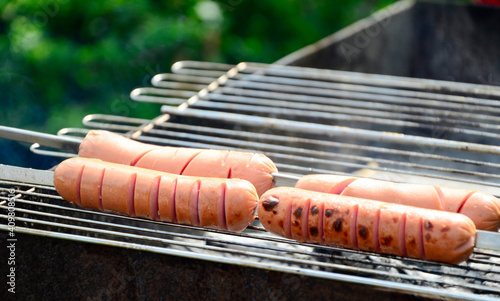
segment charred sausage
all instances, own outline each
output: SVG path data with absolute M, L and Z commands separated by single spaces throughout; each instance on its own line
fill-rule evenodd
M 378 180 L 334 175 L 324 175 L 308 175 L 303 177 L 296 183 L 295 187 L 319 192 L 329 193 L 362 198 L 432 209 L 441 210 L 463 214 L 471 218 L 478 230 L 483 230 L 498 231 L 500 224 L 500 202 L 496 197 L 479 191 L 427 185 L 409 184 L 403 184 Z
M 253 221 L 255 209 L 258 201 L 258 196 L 253 185 L 245 180 L 233 179 L 202 178 L 177 175 L 135 167 L 101 161 L 97 159 L 81 158 L 73 158 L 64 161 L 57 167 L 54 173 L 54 184 L 59 194 L 67 201 L 83 207 L 161 221 L 234 231 L 242 231 Z
M 323 193 L 288 187 L 278 187 L 268 191 L 261 196 L 258 207 L 258 216 L 265 229 L 277 235 L 303 242 L 409 257 L 456 264 L 469 258 L 474 249 L 476 229 L 472 221 L 464 215 L 455 213 L 427 209 Z
M 181 175 L 223 178 L 239 178 L 247 180 L 255 186 L 259 195 L 274 186 L 272 173 L 277 172 L 276 166 L 269 158 L 262 154 L 232 151 L 168 147 L 164 147 L 147 144 L 132 140 L 111 132 L 100 130 L 91 130 L 80 144 L 79 157 L 95 158 L 114 163 L 118 163 Z

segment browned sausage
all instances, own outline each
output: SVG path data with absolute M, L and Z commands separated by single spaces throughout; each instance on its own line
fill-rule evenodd
M 258 208 L 258 215 L 261 223 L 267 230 L 280 236 L 300 241 L 345 248 L 451 263 L 458 263 L 468 259 L 473 251 L 475 240 L 476 229 L 472 221 L 467 217 L 460 214 L 401 205 L 343 196 L 335 195 L 288 187 L 278 187 L 268 191 L 261 196 Z
M 427 185 L 409 184 L 403 184 L 378 180 L 334 175 L 320 174 L 318 175 L 308 175 L 303 177 L 296 183 L 295 187 L 315 191 L 342 195 L 362 198 L 432 209 L 461 213 L 471 218 L 478 230 L 483 230 L 498 231 L 500 224 L 500 202 L 496 197 L 479 191 Z
M 67 201 L 88 208 L 125 214 L 130 216 L 203 227 L 223 229 L 234 231 L 242 231 L 253 221 L 255 209 L 258 201 L 258 196 L 252 184 L 245 180 L 232 179 L 203 178 L 175 175 L 157 171 L 106 162 L 97 159 L 81 158 L 74 158 L 63 161 L 54 171 L 54 184 L 59 194 Z
M 274 186 L 272 173 L 277 172 L 275 164 L 267 157 L 261 154 L 222 150 L 214 150 L 170 147 L 164 147 L 147 144 L 132 140 L 111 132 L 99 130 L 91 130 L 80 144 L 79 157 L 97 158 L 109 162 L 118 163 L 181 175 L 223 178 L 239 178 L 247 180 L 255 186 L 259 195 Z

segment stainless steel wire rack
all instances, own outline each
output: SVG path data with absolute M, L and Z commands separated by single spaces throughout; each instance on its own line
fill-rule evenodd
M 84 118 L 85 129 L 65 128 L 58 135 L 79 139 L 93 128 L 111 130 L 143 142 L 174 146 L 255 151 L 268 155 L 278 165 L 277 186 L 292 185 L 298 176 L 314 173 L 331 173 L 407 182 L 436 184 L 481 190 L 498 196 L 500 183 L 498 155 L 500 87 L 284 66 L 244 63 L 234 66 L 190 61 L 176 63 L 172 69 L 174 73 L 154 76 L 151 87 L 135 89 L 131 94 L 131 99 L 162 104 L 162 115 L 152 120 L 95 114 Z M 258 220 L 241 234 L 160 223 L 78 208 L 65 203 L 51 187 L 2 181 L 4 195 L 15 186 L 17 212 L 22 215 L 17 231 L 33 234 L 147 251 L 359 284 L 441 299 L 486 300 L 500 297 L 500 253 L 476 249 L 470 260 L 458 266 L 299 243 L 264 232 Z M 70 157 L 76 154 L 47 149 L 34 144 L 32 150 L 40 154 L 64 157 Z

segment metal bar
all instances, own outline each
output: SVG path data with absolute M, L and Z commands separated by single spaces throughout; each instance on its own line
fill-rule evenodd
M 482 114 L 471 114 L 470 112 L 478 110 L 479 106 L 455 105 L 447 107 L 455 111 L 432 110 L 416 107 L 407 107 L 411 100 L 406 98 L 402 100 L 405 105 L 386 105 L 374 102 L 377 98 L 371 94 L 366 94 L 366 99 L 372 102 L 356 101 L 334 98 L 329 98 L 300 94 L 291 94 L 263 91 L 261 85 L 252 88 L 259 90 L 245 90 L 228 87 L 220 87 L 218 93 L 210 93 L 200 99 L 223 101 L 228 102 L 250 103 L 254 105 L 293 108 L 310 111 L 329 112 L 334 112 L 356 116 L 375 116 L 394 119 L 398 120 L 417 121 L 423 123 L 417 126 L 432 128 L 428 123 L 433 122 L 438 126 L 444 123 L 454 125 L 452 126 L 462 125 L 476 128 L 498 130 L 500 126 L 483 122 L 488 121 L 498 122 L 500 119 L 495 116 Z M 134 89 L 130 96 L 137 101 L 179 105 L 185 101 L 185 99 L 173 97 L 165 98 L 161 96 L 174 95 L 170 90 L 148 88 L 148 90 L 140 90 L 147 88 Z M 490 107 L 484 107 L 484 111 L 492 114 L 494 109 Z M 288 86 L 281 85 L 276 91 L 285 91 Z M 419 105 L 423 104 L 421 99 L 415 99 L 414 103 Z M 344 92 L 344 97 L 353 97 L 352 93 Z M 299 91 L 307 89 L 300 87 L 294 88 Z M 446 126 L 447 130 L 457 130 Z M 369 119 L 364 118 L 363 122 L 369 122 Z M 467 120 L 468 119 L 478 120 L 476 122 Z M 469 113 L 459 113 L 465 110 Z M 382 121 L 375 119 L 374 123 Z M 326 107 L 320 104 L 329 104 Z M 405 114 L 401 112 L 407 112 L 412 114 Z M 367 108 L 366 111 L 359 108 Z M 430 115 L 438 115 L 434 118 Z M 276 99 L 287 101 L 276 101 Z M 418 115 L 420 113 L 426 116 Z
M 138 128 L 140 124 L 147 124 L 151 122 L 150 120 L 146 119 L 134 118 L 111 115 L 97 114 L 92 114 L 84 117 L 82 120 L 83 125 L 88 127 L 101 129 L 102 128 L 107 128 L 111 130 L 118 131 L 128 132 L 131 127 Z M 94 122 L 95 119 L 108 121 L 110 122 L 102 122 L 98 123 Z M 102 118 L 105 117 L 105 119 Z
M 479 231 L 478 229 L 478 236 L 477 234 L 476 244 L 479 248 L 486 249 L 495 250 L 499 251 L 500 245 L 499 233 L 490 232 L 486 231 Z
M 256 236 L 246 232 L 238 233 L 214 229 L 202 229 L 192 226 L 161 222 L 102 212 L 103 211 L 91 210 L 67 205 L 63 206 L 48 203 L 25 200 L 20 198 L 21 194 L 33 196 L 39 196 L 45 198 L 49 198 L 62 201 L 61 196 L 56 196 L 16 190 L 19 193 L 16 202 L 40 207 L 44 207 L 77 213 L 93 215 L 93 220 L 78 218 L 74 219 L 62 214 L 59 218 L 66 219 L 70 219 L 81 222 L 87 222 L 91 223 L 99 217 L 113 218 L 146 224 L 166 226 L 166 225 L 186 229 L 209 232 L 220 234 L 270 241 L 270 242 L 283 243 L 295 245 L 306 246 L 313 248 L 322 249 L 326 251 L 340 251 L 366 255 L 371 253 L 361 251 L 341 249 L 335 247 L 318 245 L 306 243 L 302 243 L 292 240 L 275 236 L 263 235 Z M 404 258 L 404 260 L 419 263 L 424 263 L 427 265 L 445 265 L 442 263 L 436 263 L 410 258 Z M 408 266 L 404 269 L 415 270 L 425 272 L 437 272 L 432 269 L 419 268 L 418 266 Z M 377 264 L 384 266 L 397 268 L 399 265 L 393 265 L 381 262 Z M 490 252 L 488 256 L 499 257 L 500 254 L 495 254 Z M 268 233 L 262 228 L 258 227 L 253 229 Z M 396 256 L 384 255 L 387 257 L 402 259 Z M 329 254 L 327 258 L 336 258 L 335 255 Z M 140 230 L 144 228 L 134 226 L 133 229 Z M 8 200 L 8 197 L 0 197 L 0 199 Z M 343 257 L 341 259 L 350 261 L 351 259 Z M 364 261 L 368 264 L 372 264 L 372 261 Z M 39 212 L 31 212 L 35 214 L 44 214 Z M 448 265 L 451 267 L 461 267 L 454 265 Z M 357 258 L 354 262 L 361 262 Z M 121 227 L 119 222 L 116 227 Z M 299 254 L 311 254 L 310 252 L 304 253 Z M 298 253 L 295 250 L 290 253 Z M 3 190 L 9 190 L 6 188 Z M 56 217 L 55 215 L 50 215 Z
M 423 103 L 432 106 L 440 103 L 453 102 L 460 104 L 477 102 L 474 104 L 492 108 L 500 107 L 500 104 L 488 99 L 484 99 L 467 96 L 461 96 L 449 94 L 424 92 L 420 91 L 380 87 L 371 85 L 355 84 L 351 84 L 342 82 L 313 80 L 296 77 L 276 76 L 264 74 L 264 75 L 252 73 L 254 74 L 238 74 L 227 80 L 230 85 L 238 79 L 244 79 L 253 82 L 261 82 L 288 85 L 319 88 L 335 90 L 338 93 L 346 92 L 350 94 L 337 94 L 340 96 L 352 95 L 350 92 L 362 93 L 361 96 L 368 94 L 376 94 L 392 96 L 398 96 L 401 98 L 387 98 L 390 99 L 400 99 L 401 103 L 405 103 L 404 99 L 411 98 L 422 100 L 428 100 Z
M 151 81 L 152 85 L 156 87 L 168 88 L 172 89 L 189 90 L 198 91 L 204 88 L 209 84 L 215 80 L 215 78 L 211 77 L 192 76 L 179 74 L 167 73 L 158 74 L 153 77 Z
M 25 193 L 29 195 L 34 194 L 31 192 L 27 192 L 29 193 Z M 35 195 L 36 195 L 36 194 L 35 193 Z M 44 203 L 44 205 L 45 205 L 45 204 Z M 64 217 L 63 216 L 63 218 L 64 218 Z
M 343 149 L 359 150 L 369 152 L 373 152 L 377 154 L 383 154 L 393 156 L 403 156 L 406 158 L 416 158 L 450 162 L 468 164 L 487 167 L 500 168 L 500 164 L 492 162 L 481 161 L 462 158 L 438 155 L 430 153 L 425 153 L 372 146 L 366 145 L 352 144 L 341 142 L 311 139 L 293 136 L 285 136 L 266 133 L 245 131 L 241 129 L 235 130 L 231 129 L 210 127 L 178 123 L 167 122 L 157 125 L 157 128 L 150 132 L 160 136 L 166 135 L 160 128 L 174 129 L 175 130 L 199 132 L 208 135 L 216 135 L 236 137 L 243 141 L 254 139 L 258 141 L 265 141 L 285 143 L 291 143 L 305 145 L 309 145 L 313 148 L 318 147 L 327 147 Z M 166 133 L 172 133 L 171 130 Z
M 173 64 L 171 68 L 171 71 L 176 74 L 190 75 L 206 77 L 216 78 L 226 73 L 230 69 L 234 67 L 234 65 L 223 64 L 217 63 L 210 63 L 204 62 L 202 63 L 194 61 L 180 61 Z
M 460 300 L 497 300 L 494 297 L 484 296 L 469 293 L 446 291 L 439 289 L 376 279 L 342 274 L 333 272 L 329 272 L 286 266 L 277 266 L 272 263 L 251 261 L 247 259 L 235 258 L 196 253 L 168 248 L 140 245 L 133 243 L 116 241 L 100 238 L 92 238 L 84 236 L 71 234 L 61 233 L 21 227 L 16 227 L 16 232 L 21 233 L 55 238 L 60 239 L 68 239 L 77 241 L 132 249 L 188 258 L 236 265 L 269 270 L 325 279 L 340 281 L 390 289 L 394 291 L 412 292 L 421 295 L 435 296 Z M 0 225 L 0 230 L 9 231 L 7 225 Z
M 397 104 L 409 106 L 414 106 L 403 110 L 417 110 L 423 106 L 453 110 L 462 110 L 466 112 L 481 112 L 493 114 L 500 112 L 499 106 L 483 106 L 485 105 L 452 102 L 438 101 L 434 99 L 423 99 L 409 96 L 403 97 L 364 92 L 355 92 L 349 91 L 318 88 L 312 88 L 291 83 L 289 85 L 268 83 L 256 82 L 252 81 L 252 75 L 248 75 L 249 78 L 241 77 L 243 79 L 237 80 L 230 79 L 218 88 L 219 93 L 239 95 L 245 95 L 253 97 L 265 97 L 266 94 L 273 98 L 280 99 L 287 99 L 287 97 L 293 100 L 302 99 L 297 101 L 305 103 L 312 103 L 317 102 L 324 103 L 330 101 L 330 104 L 345 103 L 348 99 L 351 105 L 355 105 L 359 106 L 363 103 L 367 104 Z
M 267 107 L 260 105 L 257 100 L 255 105 L 249 105 L 229 103 L 208 102 L 201 99 L 192 103 L 191 108 L 202 109 L 244 112 L 249 114 L 260 113 L 259 117 L 266 118 L 262 115 L 275 115 L 282 116 L 283 120 L 290 120 L 294 121 L 301 118 L 315 119 L 319 119 L 323 122 L 328 124 L 336 122 L 341 123 L 351 122 L 358 124 L 365 124 L 364 127 L 371 128 L 366 124 L 370 124 L 385 126 L 393 129 L 396 133 L 401 127 L 419 129 L 440 132 L 445 132 L 457 134 L 472 135 L 483 138 L 500 139 L 500 134 L 463 128 L 458 128 L 451 126 L 443 126 L 435 124 L 418 123 L 395 119 L 379 118 L 374 118 L 360 115 L 340 114 L 332 113 L 321 111 L 315 111 L 295 109 L 284 107 Z M 162 106 L 162 112 L 168 112 L 172 112 L 163 109 L 167 106 Z M 420 139 L 430 139 L 425 137 L 420 137 Z M 163 100 L 168 101 L 168 99 L 158 98 Z M 319 125 L 323 125 L 323 123 L 315 123 Z M 369 130 L 373 132 L 378 132 L 380 131 Z
M 319 97 L 307 95 L 288 94 L 272 92 L 247 90 L 240 91 L 233 89 L 222 88 L 221 90 L 227 94 L 211 93 L 199 98 L 202 100 L 219 101 L 229 103 L 234 103 L 251 104 L 266 107 L 274 107 L 292 109 L 297 109 L 309 111 L 339 113 L 356 116 L 378 117 L 395 119 L 394 122 L 401 120 L 406 120 L 419 121 L 423 123 L 433 122 L 436 123 L 452 123 L 455 125 L 466 125 L 487 128 L 498 129 L 500 126 L 486 123 L 463 120 L 472 116 L 476 119 L 481 121 L 493 118 L 495 122 L 500 120 L 500 118 L 479 114 L 461 114 L 461 119 L 457 120 L 451 119 L 449 114 L 445 118 L 432 116 L 428 110 L 419 110 L 427 116 L 416 115 L 418 108 L 410 108 L 407 106 L 400 110 L 397 107 L 384 105 L 378 109 L 377 103 L 361 103 L 361 105 L 353 105 L 359 103 L 341 99 L 331 98 L 324 98 L 318 99 Z M 307 102 L 299 102 L 300 99 L 307 99 Z M 407 110 L 410 114 L 400 113 Z
M 442 161 L 496 168 L 500 168 L 500 164 L 463 158 L 446 156 L 412 151 L 400 150 L 392 148 L 385 148 L 366 145 L 352 144 L 341 142 L 311 139 L 292 136 L 286 136 L 257 132 L 210 127 L 187 124 L 163 122 L 155 125 L 155 129 L 148 131 L 156 136 L 181 135 L 178 131 L 194 131 L 206 134 L 207 137 L 215 134 L 225 136 L 230 136 L 237 137 L 241 142 L 243 138 L 247 139 L 262 140 L 273 142 L 288 143 L 292 143 L 304 145 L 309 145 L 313 148 L 318 147 L 332 147 L 342 149 L 347 149 L 358 150 L 393 156 L 403 156 L 406 158 L 415 158 Z M 89 126 L 110 129 L 107 126 L 110 122 L 117 121 L 132 125 L 127 129 L 131 130 L 144 123 L 144 119 L 139 119 L 110 115 L 94 114 L 86 116 L 86 122 Z M 90 131 L 86 129 L 61 129 L 59 134 L 74 133 L 79 133 L 84 136 Z M 161 144 L 168 144 L 168 140 L 163 140 L 159 139 L 154 143 Z M 164 131 L 160 128 L 173 129 L 176 131 Z M 394 159 L 395 164 L 403 163 Z M 99 122 L 95 120 L 104 121 Z
M 36 188 L 40 189 L 47 190 L 55 191 L 55 188 L 53 186 L 53 184 L 49 184 L 52 186 L 48 186 L 30 183 L 30 184 L 25 183 L 21 182 L 12 181 L 0 179 L 0 185 L 20 186 L 24 187 L 26 186 L 30 188 Z M 53 196 L 51 197 L 55 197 L 63 199 L 60 196 Z M 4 190 L 4 188 L 0 187 L 0 189 Z
M 36 184 L 43 185 L 53 185 L 53 172 L 41 170 L 24 168 L 0 164 L 0 179 L 5 180 L 26 183 Z
M 33 153 L 44 156 L 48 156 L 64 158 L 71 158 L 77 156 L 77 154 L 75 153 L 71 153 L 59 151 L 53 151 L 49 150 L 41 149 L 39 144 L 35 143 L 30 146 L 30 149 Z
M 54 214 L 18 208 L 16 211 L 24 213 L 56 218 L 72 221 L 87 223 L 115 228 L 134 230 L 138 232 L 145 232 L 153 234 L 161 234 L 176 237 L 180 237 L 198 240 L 232 244 L 249 248 L 256 248 L 264 250 L 282 252 L 301 254 L 306 255 L 332 258 L 328 255 L 312 252 L 298 252 L 294 250 L 257 245 L 231 241 L 221 240 L 188 234 L 176 233 L 159 230 L 155 230 L 133 226 L 129 226 L 118 224 L 102 222 L 97 221 L 58 215 Z M 145 240 L 155 241 L 159 239 L 154 237 L 132 234 L 116 232 L 100 229 L 91 230 L 91 228 L 36 220 L 23 218 L 18 218 L 19 221 L 24 221 L 39 224 L 54 226 L 71 229 L 81 230 L 85 232 L 94 232 L 104 234 L 112 234 L 118 236 L 130 237 Z M 417 280 L 415 277 L 407 276 L 402 276 L 398 274 L 393 275 L 385 272 L 375 273 L 371 270 L 365 270 L 365 273 L 383 275 L 391 277 L 406 279 Z M 346 269 L 335 264 L 319 264 L 324 267 L 330 267 L 338 269 Z M 305 264 L 319 265 L 317 261 L 307 261 L 301 260 L 300 263 Z M 178 244 L 191 247 L 199 247 L 196 245 L 173 242 L 169 242 L 172 244 Z M 472 277 L 478 280 L 490 280 L 477 277 Z M 227 249 L 217 249 L 220 251 L 227 252 Z M 453 273 L 447 273 L 448 276 L 453 276 Z M 268 259 L 272 259 L 267 255 L 263 255 Z M 0 208 L 7 209 L 5 206 L 0 206 Z M 161 241 L 166 243 L 168 241 L 161 239 Z M 428 270 L 421 270 L 425 272 L 431 272 Z M 282 259 L 286 261 L 291 261 L 287 259 Z M 383 266 L 387 264 L 379 263 Z M 358 273 L 360 268 L 356 268 Z M 246 253 L 242 255 L 251 255 Z M 393 267 L 391 264 L 387 267 Z M 257 239 L 261 240 L 262 236 Z M 232 234 L 230 233 L 222 233 L 225 234 Z M 249 236 L 244 237 L 249 238 Z
M 241 242 L 230 239 L 221 239 L 191 234 L 173 232 L 155 229 L 151 229 L 137 226 L 130 226 L 119 224 L 79 218 L 31 210 L 21 209 L 16 209 L 16 211 L 23 213 L 77 222 L 110 227 L 120 229 L 132 230 L 136 232 L 141 232 L 159 235 L 166 235 L 172 237 L 182 238 L 206 242 L 226 244 L 254 249 L 258 249 L 277 252 L 282 252 L 305 255 L 316 257 L 322 257 L 331 260 L 335 258 L 354 263 L 363 262 L 357 259 L 353 260 L 344 256 L 338 256 L 334 254 L 319 253 L 312 251 L 302 251 L 294 249 L 264 245 L 259 245 L 254 242 L 248 243 Z M 423 272 L 428 272 L 440 274 L 439 271 L 434 271 L 416 266 L 412 266 L 405 269 Z M 240 237 L 255 239 L 260 241 L 267 240 L 266 237 L 247 235 L 240 235 Z M 398 268 L 398 265 L 383 262 L 379 262 L 379 266 L 384 266 L 388 268 Z M 476 276 L 465 276 L 468 278 L 483 281 L 489 281 L 492 279 Z M 392 274 L 383 272 L 377 275 L 381 275 L 390 277 L 401 278 L 399 274 Z M 463 273 L 457 273 L 449 272 L 445 275 L 463 278 Z M 339 269 L 338 265 L 329 264 L 325 263 L 325 266 Z M 410 280 L 424 280 L 409 276 L 402 279 Z M 317 260 L 310 260 L 307 264 L 316 265 Z M 232 235 L 233 233 L 220 231 L 219 234 Z M 44 221 L 38 221 L 34 223 L 45 225 Z M 322 246 L 326 251 L 332 248 Z M 367 261 L 363 261 L 369 265 L 373 262 Z M 285 240 L 281 240 L 282 243 L 290 243 Z M 6 206 L 0 206 L 0 208 L 6 209 Z M 89 228 L 81 229 L 86 232 Z M 197 230 L 203 233 L 203 229 L 198 229 Z M 364 272 L 369 274 L 372 270 Z M 317 248 L 314 244 L 310 246 Z M 76 226 L 71 226 L 79 230 Z M 225 248 L 221 251 L 225 252 Z M 342 250 L 348 252 L 349 250 Z
M 201 239 L 205 241 L 209 241 L 232 244 L 254 248 L 262 248 L 277 251 L 282 251 L 305 255 L 309 255 L 319 257 L 323 257 L 332 259 L 338 257 L 333 254 L 326 254 L 311 252 L 304 252 L 293 250 L 279 248 L 275 248 L 267 246 L 248 245 L 239 242 L 220 240 L 198 236 L 168 232 L 156 229 L 152 229 L 136 226 L 128 226 L 121 223 L 110 223 L 87 219 L 71 217 L 67 215 L 61 215 L 18 208 L 15 210 L 18 212 L 56 218 L 72 221 L 112 227 L 122 229 L 134 230 L 140 232 L 145 232 L 153 234 L 163 234 L 176 237 L 181 237 L 193 239 Z M 256 236 L 245 233 L 235 233 L 219 230 L 215 230 L 216 233 L 227 235 L 236 235 L 241 237 L 272 241 L 291 244 L 299 244 L 295 241 L 281 238 L 277 239 L 264 236 Z M 17 202 L 64 210 L 101 215 L 100 211 L 94 212 L 86 212 L 86 210 L 78 210 L 78 208 L 74 208 L 44 203 L 40 203 L 17 198 Z M 43 194 L 27 191 L 17 191 L 20 198 L 21 194 L 26 195 L 51 198 L 51 195 Z M 337 249 L 332 247 L 320 246 L 309 244 L 301 244 L 302 245 L 328 250 Z M 407 269 L 425 272 L 436 272 L 424 268 L 412 267 L 404 267 Z M 398 265 L 380 262 L 379 265 L 397 269 Z M 490 235 L 489 231 L 487 238 L 498 241 L 499 233 Z M 145 224 L 151 224 L 153 221 L 141 219 L 133 218 L 132 219 Z M 102 214 L 104 216 L 122 219 L 126 217 L 110 214 Z M 446 275 L 457 276 L 464 277 L 463 273 L 455 274 L 452 272 L 447 272 Z M 473 277 L 469 275 L 467 278 L 471 278 L 479 280 L 491 280 L 478 277 Z M 177 226 L 176 224 L 162 223 L 155 223 L 163 225 Z M 337 258 L 350 261 L 351 259 L 342 257 Z M 479 236 L 484 235 L 483 231 L 479 231 Z M 202 231 L 200 228 L 192 227 L 190 228 Z M 490 252 L 489 256 L 499 256 Z M 339 249 L 344 251 L 355 252 L 357 251 Z M 7 209 L 5 206 L 0 206 L 0 208 Z M 0 199 L 9 199 L 4 197 L 0 197 Z M 406 257 L 405 260 L 413 260 Z M 358 259 L 354 262 L 360 262 Z M 370 264 L 372 262 L 365 262 Z M 429 264 L 429 262 L 424 263 Z
M 241 90 L 223 87 L 220 91 L 224 92 L 224 94 L 216 93 L 211 93 L 199 98 L 204 100 L 253 104 L 264 106 L 292 108 L 299 109 L 343 113 L 358 116 L 362 115 L 367 116 L 374 116 L 425 122 L 446 123 L 456 125 L 474 126 L 475 127 L 496 129 L 500 128 L 497 124 L 486 123 L 484 121 L 499 122 L 500 120 L 497 116 L 481 114 L 462 113 L 461 111 L 448 111 L 415 107 L 411 107 L 407 105 L 396 105 L 373 102 L 355 101 L 337 98 L 328 98 L 306 95 L 289 94 L 263 91 Z M 161 98 L 153 98 L 155 102 L 161 103 Z M 171 103 L 169 100 L 164 103 Z M 489 110 L 488 113 L 494 113 Z
M 287 77 L 304 78 L 316 80 L 345 82 L 355 84 L 362 84 L 372 86 L 418 90 L 465 94 L 480 95 L 490 97 L 500 97 L 500 88 L 496 86 L 461 83 L 456 83 L 448 81 L 409 78 L 386 75 L 361 73 L 346 71 L 320 69 L 300 67 L 273 65 L 253 63 L 241 63 L 236 66 L 237 71 L 248 73 L 252 73 L 265 71 L 267 75 Z M 479 104 L 498 106 L 494 101 L 487 99 L 477 99 Z
M 32 143 L 37 143 L 41 145 L 54 148 L 77 153 L 81 140 L 74 138 L 65 137 L 32 131 L 20 129 L 4 126 L 0 126 L 0 138 L 3 138 L 21 142 Z
M 308 134 L 312 133 L 319 134 L 323 134 L 328 137 L 339 136 L 345 136 L 352 138 L 392 143 L 399 143 L 409 145 L 418 145 L 435 148 L 443 148 L 447 149 L 500 155 L 500 147 L 493 145 L 487 145 L 424 137 L 403 134 L 392 132 L 381 132 L 363 129 L 350 128 L 338 126 L 295 121 L 273 118 L 241 114 L 216 111 L 201 110 L 184 107 L 178 107 L 162 106 L 162 112 L 175 115 L 220 120 L 239 124 L 255 126 L 259 125 L 263 127 L 277 129 L 285 131 L 293 131 Z
M 202 245 L 185 241 L 167 239 L 165 238 L 128 233 L 94 228 L 63 224 L 56 222 L 42 221 L 34 219 L 21 217 L 17 217 L 16 220 L 35 224 L 41 224 L 60 228 L 64 228 L 82 231 L 88 233 L 94 233 L 141 240 L 192 248 L 196 248 L 202 250 L 217 251 L 222 253 L 253 257 L 270 260 L 279 261 L 301 265 L 306 264 L 311 264 L 311 261 L 307 260 L 280 256 L 267 253 L 258 253 L 253 251 L 234 249 L 222 247 L 206 245 Z M 391 277 L 408 280 L 418 280 L 423 281 L 424 279 L 417 279 L 413 276 L 401 274 L 387 273 L 382 271 L 357 267 L 352 267 L 344 265 L 330 264 L 325 262 L 315 261 L 313 265 L 323 268 L 331 268 L 340 270 L 374 275 Z M 482 290 L 500 292 L 500 288 L 487 288 L 481 287 Z M 439 284 L 447 284 L 439 280 L 433 280 L 425 279 L 428 282 Z M 477 289 L 480 287 L 470 284 L 469 288 Z M 7 219 L 9 216 L 0 214 L 0 218 Z M 0 207 L 6 209 L 5 205 Z M 468 286 L 466 283 L 461 285 Z
M 184 69 L 189 69 L 210 70 L 217 70 L 225 72 L 230 69 L 234 67 L 235 67 L 235 65 L 220 63 L 202 61 L 182 60 L 184 61 L 179 61 L 173 64 L 171 68 L 172 72 L 177 73 L 177 71 Z
M 229 149 L 241 151 L 251 151 L 262 152 L 279 164 L 279 159 L 290 161 L 294 161 L 297 165 L 301 164 L 310 165 L 312 163 L 321 164 L 322 168 L 326 170 L 327 166 L 347 167 L 355 169 L 369 169 L 375 171 L 391 172 L 397 174 L 436 178 L 448 180 L 458 180 L 469 183 L 480 184 L 485 184 L 484 180 L 471 178 L 460 179 L 438 174 L 432 174 L 409 170 L 391 168 L 386 166 L 395 166 L 415 168 L 438 172 L 444 172 L 455 175 L 496 178 L 500 180 L 500 175 L 495 173 L 489 173 L 429 165 L 425 165 L 407 162 L 402 162 L 380 158 L 374 158 L 363 156 L 337 153 L 333 152 L 318 151 L 314 149 L 308 149 L 284 146 L 280 144 L 274 144 L 271 142 L 259 142 L 245 141 L 198 134 L 173 132 L 167 132 L 154 129 L 149 132 L 153 137 L 145 136 L 139 137 L 140 141 L 156 144 L 164 144 L 202 148 L 212 148 Z M 374 161 L 378 164 L 387 164 L 383 167 L 371 166 L 367 164 Z M 334 168 L 325 173 L 335 173 L 339 170 Z M 500 184 L 490 183 L 490 186 L 500 187 Z M 170 139 L 166 137 L 175 137 L 180 139 Z M 280 177 L 280 174 L 275 174 L 276 177 Z M 155 137 L 157 135 L 161 136 L 162 138 Z M 361 161 L 361 163 L 356 163 L 356 161 Z

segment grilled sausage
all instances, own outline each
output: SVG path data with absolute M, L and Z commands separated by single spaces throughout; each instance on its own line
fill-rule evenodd
M 402 256 L 451 263 L 455 264 L 467 260 L 473 251 L 476 229 L 472 221 L 467 217 L 460 214 L 401 205 L 323 193 L 288 187 L 278 187 L 268 191 L 261 196 L 258 207 L 258 215 L 261 223 L 267 230 L 277 235 L 303 242 Z
M 79 157 L 97 158 L 105 161 L 156 170 L 180 175 L 225 178 L 240 178 L 250 181 L 256 188 L 259 195 L 274 186 L 272 173 L 277 171 L 275 164 L 267 157 L 261 154 L 222 150 L 195 149 L 189 148 L 164 147 L 147 144 L 132 140 L 111 132 L 100 130 L 91 130 L 80 144 Z
M 500 201 L 494 196 L 478 191 L 435 186 L 429 185 L 405 184 L 369 179 L 323 174 L 325 175 L 308 175 L 303 177 L 296 183 L 295 187 L 315 191 L 369 199 L 418 207 L 454 212 L 463 214 L 471 218 L 478 230 L 483 230 L 498 231 L 500 224 Z
M 97 159 L 81 158 L 74 158 L 63 161 L 54 171 L 54 184 L 59 194 L 67 201 L 83 207 L 161 221 L 186 224 L 196 226 L 221 229 L 233 231 L 242 231 L 253 221 L 255 209 L 258 201 L 258 196 L 252 184 L 245 180 L 232 179 L 203 178 L 175 175 L 157 171 L 106 162 Z

